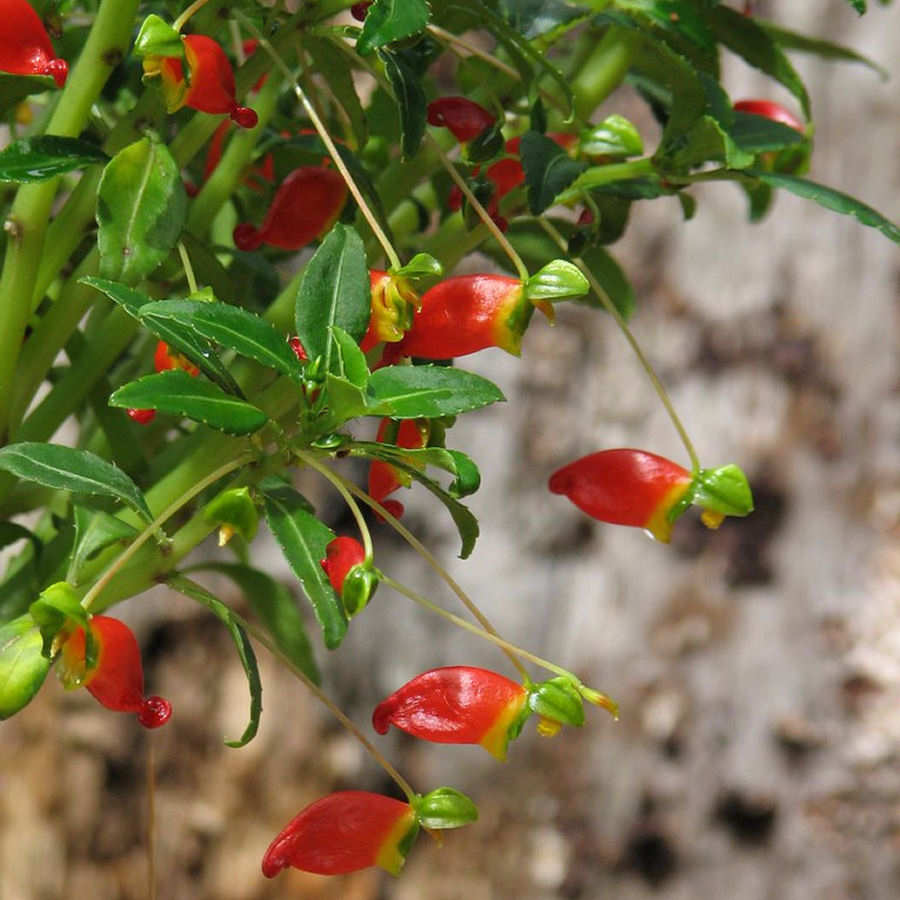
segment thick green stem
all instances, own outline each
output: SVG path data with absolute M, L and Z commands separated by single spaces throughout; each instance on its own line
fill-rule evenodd
M 20 189 L 4 227 L 9 237 L 0 286 L 0 443 L 5 443 L 8 431 L 12 392 L 22 339 L 31 307 L 48 221 L 59 180 L 52 179 L 41 183 L 25 185 Z M 127 50 L 139 0 L 102 0 L 88 38 L 48 124 L 46 133 L 71 137 L 79 135 L 86 124 L 91 108 L 114 66 L 120 62 Z
M 609 28 L 571 80 L 571 85 L 575 98 L 575 114 L 585 120 L 589 119 L 595 108 L 619 86 L 627 73 L 631 63 L 632 56 L 640 37 L 624 29 L 614 26 Z

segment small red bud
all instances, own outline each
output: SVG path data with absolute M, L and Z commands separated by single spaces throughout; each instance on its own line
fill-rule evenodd
M 136 423 L 142 425 L 148 425 L 155 419 L 156 413 L 155 409 L 128 408 L 126 411 L 128 416 Z

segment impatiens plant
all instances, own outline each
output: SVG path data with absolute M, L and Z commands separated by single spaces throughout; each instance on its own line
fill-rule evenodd
M 376 707 L 372 724 L 436 742 L 480 744 L 500 760 L 532 714 L 542 735 L 585 723 L 584 700 L 617 715 L 617 705 L 574 673 L 509 642 L 399 517 L 398 488 L 424 488 L 451 516 L 465 560 L 479 537 L 479 523 L 464 500 L 481 485 L 477 463 L 451 445 L 455 420 L 504 399 L 503 390 L 478 373 L 481 351 L 500 348 L 530 364 L 523 336 L 552 323 L 559 302 L 603 309 L 635 351 L 685 445 L 685 465 L 643 449 L 599 449 L 567 464 L 562 447 L 548 486 L 595 520 L 644 528 L 663 543 L 692 504 L 710 527 L 754 508 L 749 482 L 735 463 L 705 468 L 627 322 L 636 297 L 609 248 L 624 233 L 633 202 L 676 197 L 689 219 L 695 182 L 731 181 L 748 194 L 752 220 L 762 219 L 779 187 L 858 220 L 900 243 L 900 228 L 867 205 L 808 177 L 813 126 L 809 94 L 787 56 L 794 49 L 860 62 L 854 52 L 758 20 L 747 11 L 704 0 L 552 0 L 392 0 L 286 3 L 110 0 L 0 0 L 0 105 L 6 124 L 0 156 L 3 267 L 0 288 L 0 547 L 8 548 L 0 592 L 0 719 L 27 708 L 54 666 L 66 687 L 84 686 L 106 709 L 132 713 L 148 729 L 179 715 L 179 698 L 146 697 L 138 640 L 109 609 L 162 583 L 202 605 L 226 627 L 247 675 L 250 697 L 247 728 L 227 744 L 238 748 L 255 737 L 263 705 L 256 647 L 275 654 L 348 728 L 396 783 L 398 797 L 345 789 L 309 804 L 259 854 L 266 878 L 290 867 L 332 876 L 375 865 L 397 875 L 420 830 L 453 829 L 477 820 L 474 802 L 449 786 L 418 793 L 327 695 L 294 596 L 251 562 L 261 523 L 279 546 L 329 655 L 380 609 L 382 595 L 393 591 L 498 648 L 517 678 L 454 661 L 413 677 Z M 376 566 L 381 529 L 395 531 L 450 586 L 469 616 L 458 616 Z M 723 51 L 735 52 L 791 93 L 800 117 L 765 99 L 732 101 L 718 63 Z M 333 521 L 293 486 L 299 469 L 320 478 L 348 509 L 354 533 L 336 536 Z M 216 565 L 252 595 L 252 622 L 222 601 L 198 578 Z M 658 125 L 640 128 L 612 108 L 624 83 L 634 85 Z M 235 563 L 202 562 L 214 532 Z M 455 275 L 459 263 L 479 248 L 496 260 L 497 269 L 480 264 Z M 587 421 L 578 439 L 590 450 L 606 442 Z M 402 661 L 403 639 L 382 650 Z

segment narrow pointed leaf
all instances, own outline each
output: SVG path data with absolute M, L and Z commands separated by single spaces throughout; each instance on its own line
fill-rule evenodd
M 369 372 L 365 356 L 361 350 L 357 341 L 338 326 L 332 326 L 332 339 L 335 345 L 331 358 L 331 371 L 334 375 L 344 378 L 357 387 L 364 390 L 368 381 Z
M 476 492 L 480 486 L 480 473 L 475 463 L 464 452 L 438 447 L 431 447 L 419 449 L 408 449 L 375 442 L 354 442 L 351 446 L 351 455 L 380 460 L 392 464 L 397 461 L 406 462 L 421 469 L 428 465 L 435 466 L 457 477 L 447 490 L 451 496 L 458 499 Z
M 81 139 L 52 136 L 40 136 L 33 138 L 25 138 L 15 141 L 0 151 L 0 181 L 22 183 L 43 181 L 64 173 L 107 161 L 109 157 L 98 147 Z
M 215 385 L 191 376 L 183 370 L 177 369 L 146 376 L 123 386 L 113 393 L 109 401 L 112 406 L 130 408 L 151 409 L 177 416 L 183 416 L 229 434 L 242 435 L 253 433 L 265 425 L 269 418 L 262 410 L 243 400 L 227 394 Z
M 378 51 L 399 110 L 401 124 L 403 157 L 408 159 L 414 156 L 418 150 L 426 130 L 426 98 L 420 83 L 420 78 L 400 56 L 383 49 Z
M 478 375 L 451 367 L 426 365 L 428 366 L 392 366 L 379 369 L 372 374 L 369 381 L 368 414 L 401 418 L 437 417 L 457 414 L 505 400 L 504 396 L 496 385 Z
M 103 277 L 135 284 L 153 271 L 168 255 L 174 247 L 185 221 L 187 198 L 178 165 L 165 145 L 144 138 L 123 149 L 106 166 L 98 190 L 97 220 L 99 225 L 98 244 L 100 255 L 100 272 Z
M 304 368 L 283 335 L 264 319 L 242 308 L 223 303 L 185 300 L 165 300 L 146 305 L 140 311 L 141 321 L 146 323 L 173 322 L 196 333 L 201 339 L 212 341 L 267 366 L 299 383 L 304 379 Z
M 571 159 L 557 143 L 544 135 L 531 131 L 523 136 L 521 143 L 521 157 L 528 188 L 529 209 L 536 215 L 552 205 L 556 197 L 573 183 L 578 176 L 589 167 L 587 163 Z
M 375 0 L 368 9 L 361 33 L 356 45 L 357 51 L 362 57 L 385 45 L 409 37 L 422 31 L 429 22 L 429 6 L 426 0 Z
M 49 443 L 31 442 L 23 442 L 8 445 L 0 450 L 0 468 L 24 480 L 31 481 L 54 489 L 86 494 L 103 495 L 125 503 L 148 521 L 152 521 L 152 516 L 142 493 L 129 476 L 117 467 L 88 451 Z
M 340 645 L 347 630 L 347 618 L 340 599 L 334 591 L 320 563 L 325 556 L 328 543 L 334 538 L 334 533 L 308 510 L 308 502 L 289 485 L 268 486 L 260 485 L 264 492 L 264 510 L 267 522 L 293 572 L 297 577 L 312 606 L 323 632 L 326 648 L 333 649 Z
M 245 746 L 257 733 L 262 706 L 262 687 L 255 654 L 246 632 L 236 619 L 231 609 L 214 595 L 199 584 L 181 575 L 173 575 L 166 580 L 170 587 L 207 607 L 229 629 L 247 678 L 250 695 L 250 708 L 248 725 L 239 739 L 224 741 L 228 747 L 238 748 Z

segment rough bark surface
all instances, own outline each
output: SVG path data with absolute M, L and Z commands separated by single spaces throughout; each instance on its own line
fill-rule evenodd
M 668 549 L 632 530 L 594 524 L 544 486 L 557 465 L 600 447 L 638 446 L 683 460 L 675 434 L 625 343 L 604 314 L 565 306 L 554 329 L 536 321 L 527 336 L 522 361 L 489 352 L 467 362 L 502 386 L 512 402 L 459 422 L 450 440 L 481 463 L 485 486 L 471 503 L 482 522 L 482 538 L 469 564 L 455 564 L 456 538 L 442 509 L 415 490 L 407 497 L 407 524 L 437 551 L 506 637 L 568 666 L 622 703 L 619 723 L 592 709 L 585 729 L 545 741 L 529 726 L 501 767 L 479 748 L 432 747 L 396 736 L 378 741 L 419 790 L 450 783 L 477 798 L 482 821 L 436 845 L 424 836 L 397 882 L 373 870 L 333 881 L 290 871 L 271 884 L 259 876 L 259 859 L 275 832 L 305 804 L 335 788 L 388 789 L 381 775 L 289 676 L 261 656 L 265 706 L 260 736 L 244 750 L 227 750 L 221 740 L 241 732 L 247 705 L 243 676 L 221 627 L 182 599 L 158 592 L 123 609 L 145 640 L 149 688 L 174 702 L 172 724 L 148 737 L 129 717 L 109 715 L 83 691 L 68 695 L 51 679 L 26 713 L 0 726 L 0 899 L 147 897 L 145 766 L 150 745 L 155 755 L 158 895 L 168 900 L 295 897 L 459 900 L 579 898 L 729 900 L 890 900 L 900 895 L 900 546 L 898 252 L 882 235 L 799 199 L 780 194 L 773 216 L 757 227 L 746 222 L 743 198 L 733 186 L 717 185 L 698 191 L 698 215 L 682 228 L 677 202 L 637 205 L 628 237 L 614 248 L 638 290 L 634 330 L 668 386 L 707 466 L 737 460 L 751 476 L 758 508 L 751 518 L 708 532 L 690 515 L 679 523 Z M 795 59 L 811 88 L 819 142 L 810 176 L 868 201 L 894 220 L 900 219 L 900 91 L 862 67 Z M 417 671 L 463 662 L 505 669 L 496 651 L 435 621 L 383 587 L 340 651 L 325 661 L 325 686 L 366 728 L 372 705 Z M 845 42 L 891 67 L 900 57 L 900 7 L 874 7 L 860 20 L 843 0 L 757 4 L 772 19 Z M 425 566 L 381 528 L 376 533 L 379 566 L 450 607 L 454 600 Z M 726 82 L 735 99 L 772 93 L 756 73 L 730 60 Z M 647 134 L 652 130 L 636 101 L 630 110 Z M 290 578 L 269 547 L 270 570 Z

